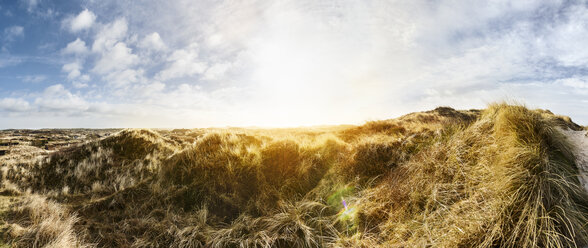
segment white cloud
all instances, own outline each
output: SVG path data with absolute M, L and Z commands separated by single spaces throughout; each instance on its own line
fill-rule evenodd
M 71 62 L 73 63 L 69 63 L 62 66 L 62 71 L 68 73 L 68 79 L 73 80 L 77 78 L 81 75 L 81 69 L 83 68 L 81 64 L 82 63 L 76 62 Z
M 88 83 L 91 79 L 89 75 L 85 74 L 82 74 L 77 77 L 73 79 L 70 79 L 73 87 L 77 89 L 81 89 L 85 88 L 89 86 Z
M 91 79 L 89 75 L 85 74 L 83 76 L 82 74 L 79 78 L 80 81 L 87 82 Z
M 588 89 L 588 77 L 584 77 L 586 78 L 569 78 L 559 79 L 555 81 L 555 84 L 558 84 L 569 87 L 579 90 L 581 90 L 586 93 Z
M 199 58 L 198 53 L 198 46 L 195 42 L 183 49 L 179 49 L 175 51 L 169 56 L 167 60 L 170 64 L 155 77 L 159 80 L 165 81 L 170 79 L 196 75 L 201 74 L 207 69 L 207 64 Z
M 150 33 L 152 34 L 147 35 L 139 42 L 138 47 L 151 51 L 163 51 L 167 49 L 167 47 L 157 32 Z
M 3 98 L 1 99 L 0 100 L 0 110 L 2 110 L 10 112 L 19 112 L 26 111 L 30 109 L 30 103 L 25 100 L 21 98 Z
M 67 77 L 70 82 L 71 82 L 73 87 L 79 89 L 85 88 L 89 86 L 87 84 L 90 80 L 90 76 L 86 74 L 83 74 L 82 71 L 83 67 L 82 62 L 78 61 L 62 65 L 62 71 L 68 73 Z
M 70 92 L 69 90 L 65 89 L 63 85 L 57 84 L 46 88 L 44 92 L 40 96 L 35 99 L 35 103 L 41 110 L 58 111 L 75 111 L 73 112 L 84 111 L 89 108 L 89 103 L 79 96 Z
M 209 67 L 204 74 L 204 79 L 209 80 L 218 80 L 224 76 L 225 76 L 228 71 L 231 67 L 232 65 L 229 63 L 218 63 Z
M 566 10 L 565 17 L 562 22 L 556 22 L 544 32 L 543 37 L 540 37 L 543 47 L 544 45 L 542 52 L 544 52 L 558 61 L 565 66 L 577 66 L 588 67 L 588 50 L 585 45 L 588 38 L 588 7 L 583 4 L 571 7 Z
M 92 46 L 92 51 L 97 52 L 101 52 L 114 46 L 118 42 L 122 40 L 126 37 L 128 29 L 128 25 L 125 18 L 120 18 L 102 27 L 100 31 L 96 34 L 94 42 Z
M 137 70 L 131 69 L 126 69 L 124 70 L 120 70 L 111 72 L 107 74 L 104 78 L 107 83 L 107 85 L 112 86 L 115 88 L 123 87 L 124 86 L 141 81 L 143 78 L 144 71 L 141 69 Z M 120 91 L 114 94 L 122 94 L 127 93 Z M 131 94 L 135 94 L 132 91 Z
M 125 70 L 130 67 L 137 64 L 139 60 L 138 56 L 132 53 L 132 49 L 128 47 L 124 42 L 117 42 L 113 47 L 105 48 L 102 52 L 101 56 L 92 70 L 93 71 L 100 74 L 107 74 L 116 71 L 121 71 Z
M 166 85 L 160 82 L 153 82 L 137 88 L 133 91 L 136 91 L 141 98 L 144 98 L 150 100 L 160 98 L 158 97 L 153 97 L 156 96 L 162 96 L 160 95 L 156 95 L 159 94 L 164 90 Z
M 84 54 L 88 52 L 88 50 L 84 41 L 79 38 L 76 39 L 76 40 L 69 43 L 68 44 L 62 51 L 62 53 L 67 54 Z
M 146 125 L 181 125 L 179 120 L 195 120 L 184 125 L 279 125 L 360 123 L 367 119 L 382 119 L 403 113 L 447 105 L 466 108 L 483 107 L 485 103 L 511 96 L 532 106 L 552 106 L 565 112 L 567 105 L 587 122 L 588 116 L 582 113 L 579 102 L 586 103 L 587 87 L 588 53 L 584 43 L 588 38 L 588 11 L 586 6 L 570 2 L 530 0 L 517 2 L 502 0 L 481 3 L 449 0 L 431 1 L 420 0 L 414 1 L 387 0 L 353 1 L 278 0 L 274 1 L 178 1 L 171 3 L 148 0 L 139 5 L 130 1 L 103 0 L 84 2 L 97 15 L 113 22 L 101 23 L 94 18 L 91 25 L 81 25 L 78 31 L 89 30 L 62 50 L 64 54 L 88 55 L 62 67 L 72 85 L 82 93 L 73 94 L 62 86 L 62 90 L 78 97 L 87 96 L 87 111 L 100 116 L 123 116 L 131 123 Z M 75 17 L 62 27 L 70 30 Z M 151 119 L 158 121 L 153 124 L 141 124 Z M 0 67 L 11 62 L 0 60 Z
M 88 84 L 86 83 L 74 81 L 72 84 L 74 87 L 75 88 L 80 89 L 88 87 Z M 87 76 L 86 74 L 85 76 Z M 88 79 L 89 81 L 89 78 Z
M 124 35 L 111 40 L 111 44 L 122 41 L 130 47 L 135 45 L 127 35 L 128 30 L 142 38 L 137 41 L 138 60 L 147 62 L 131 65 L 132 70 L 144 69 L 143 79 L 136 80 L 141 87 L 154 80 L 164 82 L 167 93 L 146 94 L 164 107 L 173 108 L 178 101 L 195 102 L 174 93 L 175 79 L 193 83 L 193 87 L 213 81 L 206 90 L 190 90 L 188 95 L 211 102 L 223 98 L 213 92 L 231 88 L 239 89 L 239 94 L 218 102 L 223 109 L 232 106 L 231 99 L 239 102 L 241 108 L 250 113 L 249 121 L 268 123 L 267 116 L 280 120 L 274 122 L 297 124 L 356 122 L 368 118 L 381 118 L 401 109 L 393 99 L 406 99 L 404 95 L 421 95 L 428 87 L 433 86 L 430 92 L 446 87 L 446 95 L 469 91 L 468 87 L 495 87 L 493 80 L 508 80 L 516 73 L 530 74 L 525 65 L 526 45 L 500 36 L 513 36 L 517 39 L 524 38 L 506 29 L 492 27 L 492 24 L 519 15 L 526 18 L 544 3 L 532 1 L 521 4 L 497 1 L 478 6 L 467 2 L 393 1 L 345 2 L 335 4 L 312 1 L 279 1 L 270 2 L 249 1 L 201 2 L 177 2 L 171 5 L 148 0 L 139 10 L 130 3 L 118 2 L 120 14 L 132 23 L 123 22 Z M 145 55 L 142 51 L 155 46 L 163 36 L 169 51 L 164 64 L 156 55 Z M 93 47 L 101 47 L 109 39 L 99 39 Z M 132 82 L 133 73 L 125 73 Z
M 144 70 L 135 68 L 141 61 L 139 56 L 133 53 L 132 49 L 124 40 L 130 41 L 127 36 L 128 27 L 126 19 L 120 18 L 103 26 L 100 31 L 96 34 L 94 42 L 91 50 L 99 55 L 91 71 L 92 72 L 100 75 L 107 85 L 117 88 L 127 85 L 131 83 L 135 83 L 143 79 Z M 119 90 L 117 94 L 121 93 Z
M 66 19 L 64 22 L 69 30 L 74 33 L 77 32 L 87 29 L 91 28 L 94 23 L 96 19 L 96 15 L 92 12 L 87 9 L 82 10 L 77 16 L 70 18 Z

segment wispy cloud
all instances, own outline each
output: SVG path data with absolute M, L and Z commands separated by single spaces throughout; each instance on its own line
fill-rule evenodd
M 25 34 L 23 26 L 16 25 L 12 26 L 11 26 L 4 29 L 2 39 L 3 43 L 1 47 L 1 48 L 4 52 L 8 51 L 8 49 L 12 44 L 15 40 L 23 38 Z
M 59 49 L 62 83 L 51 89 L 37 90 L 26 111 L 54 111 L 72 103 L 82 107 L 66 110 L 71 116 L 88 116 L 122 118 L 130 125 L 151 119 L 154 126 L 173 125 L 183 118 L 191 126 L 220 125 L 288 125 L 342 123 L 358 123 L 364 120 L 393 117 L 403 113 L 447 105 L 459 108 L 479 108 L 492 101 L 508 98 L 526 102 L 533 107 L 549 108 L 557 112 L 570 115 L 581 122 L 588 122 L 588 115 L 577 106 L 585 104 L 588 52 L 584 48 L 588 35 L 588 7 L 584 4 L 565 1 L 492 1 L 488 2 L 454 1 L 389 1 L 385 0 L 343 1 L 280 0 L 276 1 L 192 1 L 166 2 L 146 0 L 141 3 L 105 0 L 83 2 L 84 9 L 62 19 L 62 27 L 72 35 Z M 16 62 L 13 57 L 0 55 L 0 67 Z
M 36 9 L 38 4 L 39 4 L 39 0 L 20 0 L 26 7 L 28 12 L 32 12 Z
M 22 58 L 15 56 L 6 55 L 0 54 L 0 68 L 6 67 L 9 66 L 13 66 L 19 64 L 21 61 L 22 63 Z
M 28 83 L 39 83 L 44 81 L 48 78 L 47 77 L 46 75 L 28 75 L 20 77 L 21 78 L 23 82 Z

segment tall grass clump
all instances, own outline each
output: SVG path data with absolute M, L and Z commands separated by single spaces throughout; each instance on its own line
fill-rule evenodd
M 74 230 L 74 224 L 80 220 L 76 215 L 71 213 L 58 204 L 38 195 L 30 195 L 16 206 L 8 220 L 11 223 L 9 233 L 12 239 L 10 245 L 17 247 L 59 247 L 70 248 L 93 247 L 93 245 L 84 243 L 82 234 Z
M 328 214 L 327 208 L 324 204 L 317 202 L 304 200 L 294 203 L 280 202 L 279 210 L 274 214 L 257 218 L 247 215 L 240 215 L 231 225 L 217 230 L 212 233 L 210 243 L 210 247 L 262 247 L 266 248 L 275 247 L 303 247 L 307 248 L 318 247 L 327 247 L 335 242 L 338 235 L 338 231 L 333 225 L 334 221 L 334 217 Z
M 529 110 L 524 107 L 496 103 L 485 110 L 477 121 L 467 126 L 445 129 L 433 136 L 430 145 L 390 172 L 380 184 L 362 191 L 359 201 L 359 230 L 365 230 L 380 237 L 380 245 L 386 246 L 481 247 L 573 247 L 586 244 L 587 240 L 588 200 L 586 192 L 581 189 L 577 177 L 577 169 L 568 143 L 551 119 L 543 117 L 538 111 Z
M 174 143 L 149 130 L 124 130 L 116 135 L 82 145 L 63 149 L 52 154 L 46 158 L 38 161 L 30 168 L 30 176 L 36 177 L 30 184 L 22 185 L 23 188 L 30 188 L 37 192 L 63 192 L 66 187 L 70 193 L 86 193 L 98 190 L 109 193 L 132 186 L 152 176 L 161 159 L 173 153 L 176 147 Z
M 221 217 L 236 218 L 239 214 L 241 209 L 248 205 L 248 201 L 258 192 L 258 185 L 259 177 L 257 161 L 259 159 L 258 152 L 261 142 L 252 136 L 221 133 L 212 133 L 203 137 L 192 146 L 166 160 L 159 173 L 161 182 L 167 190 L 175 188 L 175 196 L 174 200 L 186 210 L 197 208 L 205 204 L 212 207 L 211 212 Z
M 159 174 L 163 190 L 173 189 L 176 203 L 181 205 L 186 209 L 193 209 L 205 205 L 209 206 L 212 214 L 232 220 L 245 211 L 255 215 L 268 214 L 277 209 L 279 199 L 301 199 L 304 195 L 315 187 L 330 167 L 340 159 L 340 152 L 343 147 L 335 138 L 321 138 L 307 142 L 284 139 L 275 140 L 266 138 L 259 139 L 249 135 L 241 134 L 215 133 L 205 135 L 190 147 L 164 161 Z
M 539 113 L 528 110 L 521 106 L 509 106 L 501 104 L 490 106 L 485 115 L 495 119 L 494 132 L 499 149 L 495 166 L 496 174 L 501 176 L 502 180 L 497 180 L 498 192 L 509 195 L 501 205 L 500 214 L 493 219 L 494 225 L 481 244 L 485 246 L 496 245 L 511 247 L 570 247 L 588 244 L 588 198 L 577 178 L 578 172 L 571 146 L 553 121 L 542 117 Z

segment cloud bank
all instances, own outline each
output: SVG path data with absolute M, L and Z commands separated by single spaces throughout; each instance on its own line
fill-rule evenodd
M 140 5 L 130 1 L 86 1 L 83 10 L 62 19 L 63 27 L 75 37 L 58 50 L 63 62 L 59 68 L 64 82 L 54 82 L 40 90 L 2 97 L 0 109 L 11 113 L 13 121 L 29 116 L 40 121 L 39 125 L 137 126 L 160 127 L 248 126 L 287 126 L 352 123 L 360 123 L 366 120 L 390 118 L 406 113 L 446 105 L 458 108 L 483 108 L 487 103 L 504 99 L 525 102 L 531 107 L 547 108 L 557 113 L 568 114 L 582 124 L 588 123 L 588 115 L 582 108 L 588 105 L 588 50 L 583 48 L 588 36 L 588 8 L 586 3 L 563 1 L 491 1 L 483 3 L 467 1 L 181 1 L 177 2 L 143 1 Z M 49 113 L 63 116 L 63 123 L 46 117 Z

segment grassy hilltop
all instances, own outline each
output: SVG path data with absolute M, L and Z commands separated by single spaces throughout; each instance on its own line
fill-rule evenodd
M 28 155 L 0 161 L 2 184 L 0 202 L 2 244 L 17 247 L 305 247 L 574 247 L 588 244 L 588 196 L 580 184 L 571 145 L 559 129 L 583 130 L 568 118 L 542 110 L 530 110 L 521 106 L 494 104 L 483 110 L 458 111 L 443 107 L 431 111 L 409 114 L 396 119 L 370 122 L 361 126 L 297 129 L 199 129 L 166 131 L 126 130 L 112 136 L 45 155 L 34 156 Z

